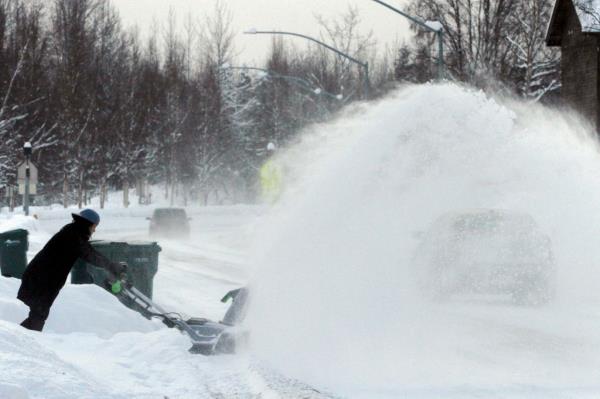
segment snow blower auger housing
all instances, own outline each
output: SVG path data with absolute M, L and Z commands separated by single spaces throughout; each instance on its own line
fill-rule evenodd
M 248 292 L 247 288 L 242 288 L 228 292 L 221 301 L 226 303 L 230 298 L 233 300 L 221 323 L 202 318 L 192 318 L 185 320 L 179 314 L 172 312 L 167 312 L 145 295 L 122 278 L 112 283 L 107 282 L 113 292 L 122 303 L 138 311 L 144 316 L 148 318 L 156 317 L 162 320 L 164 324 L 170 328 L 176 328 L 188 335 L 192 342 L 192 346 L 189 350 L 193 354 L 213 355 L 234 353 L 239 345 L 247 340 L 247 333 L 236 327 L 245 315 Z

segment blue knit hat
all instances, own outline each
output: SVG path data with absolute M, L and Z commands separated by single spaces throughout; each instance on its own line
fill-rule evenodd
M 72 214 L 75 218 L 76 216 L 86 220 L 93 224 L 98 225 L 100 221 L 100 217 L 98 213 L 91 209 L 84 209 L 78 214 Z

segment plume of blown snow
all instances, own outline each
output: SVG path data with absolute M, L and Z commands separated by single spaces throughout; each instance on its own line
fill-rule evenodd
M 319 126 L 279 157 L 286 173 L 287 190 L 260 234 L 261 242 L 252 259 L 257 268 L 248 323 L 252 327 L 253 349 L 272 364 L 297 377 L 327 386 L 388 388 L 434 386 L 455 382 L 467 384 L 555 383 L 551 376 L 565 365 L 539 361 L 539 370 L 531 373 L 532 357 L 520 366 L 511 361 L 512 356 L 521 356 L 500 331 L 463 324 L 460 304 L 442 306 L 428 302 L 420 294 L 416 280 L 417 271 L 411 261 L 418 244 L 415 233 L 425 231 L 435 219 L 446 213 L 482 208 L 505 209 L 529 213 L 552 240 L 558 284 L 555 302 L 541 308 L 478 308 L 472 312 L 497 313 L 498 320 L 534 328 L 555 328 L 566 336 L 581 326 L 565 326 L 563 316 L 573 306 L 600 302 L 600 246 L 596 244 L 600 236 L 600 159 L 595 139 L 576 117 L 540 106 L 491 98 L 482 92 L 450 84 L 405 87 L 377 104 L 354 109 L 334 123 Z M 594 381 L 590 371 L 581 371 L 578 381 Z M 570 383 L 574 372 L 567 372 L 565 381 Z

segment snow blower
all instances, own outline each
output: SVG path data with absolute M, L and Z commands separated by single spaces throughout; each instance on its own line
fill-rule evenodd
M 113 294 L 125 305 L 141 313 L 144 317 L 149 318 L 155 317 L 161 319 L 164 324 L 170 328 L 175 328 L 188 335 L 192 342 L 192 346 L 189 350 L 193 354 L 213 355 L 234 353 L 237 347 L 247 340 L 247 333 L 239 329 L 238 325 L 245 315 L 248 292 L 248 288 L 242 288 L 230 291 L 220 300 L 225 303 L 231 299 L 233 300 L 222 321 L 218 322 L 203 318 L 194 318 L 184 319 L 180 314 L 173 312 L 167 312 L 127 281 L 123 274 L 120 279 L 115 279 L 112 283 L 107 280 L 107 284 Z

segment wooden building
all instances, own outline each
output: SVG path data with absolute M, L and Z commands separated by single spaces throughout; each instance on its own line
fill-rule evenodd
M 600 0 L 556 0 L 547 33 L 546 42 L 548 46 L 561 46 L 561 95 L 564 102 L 579 112 L 592 123 L 596 130 L 600 132 Z

